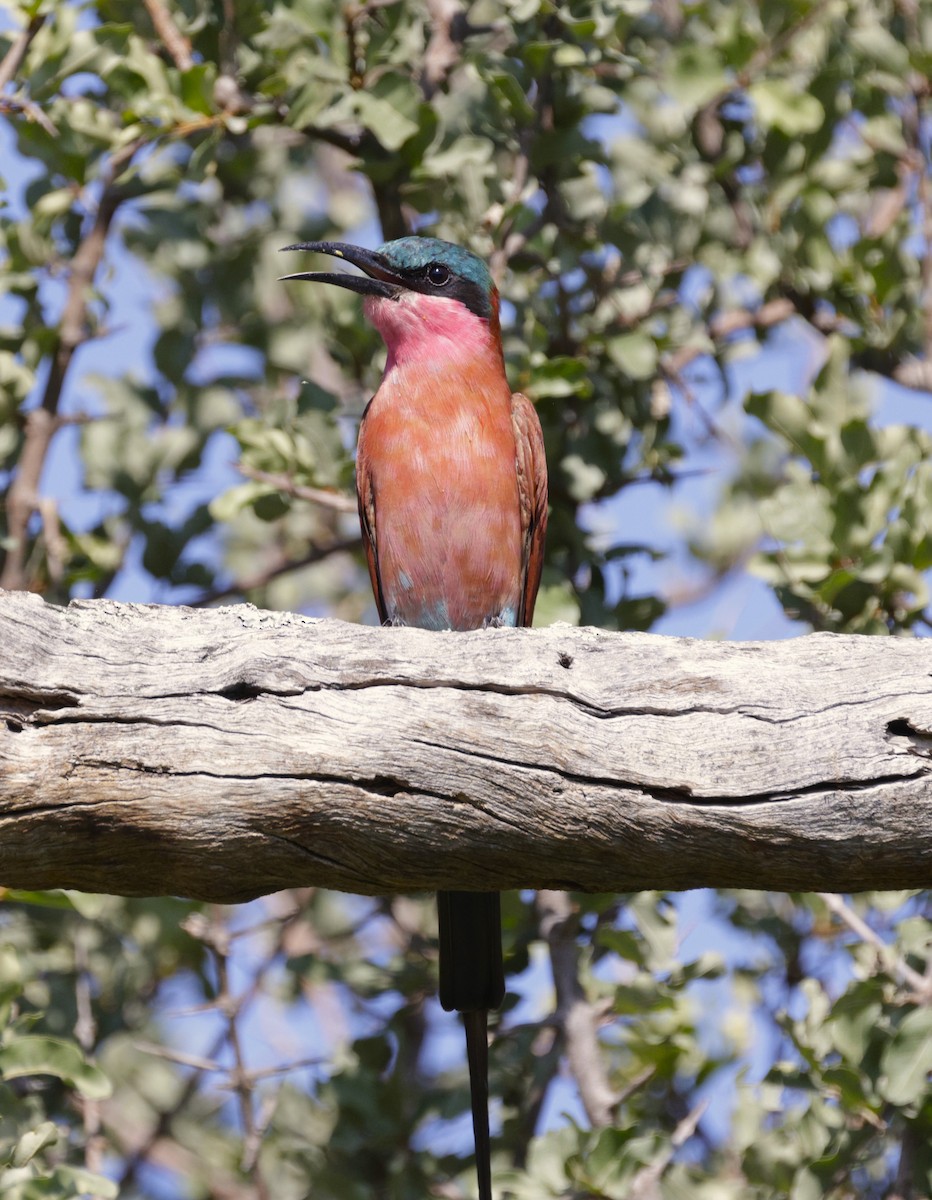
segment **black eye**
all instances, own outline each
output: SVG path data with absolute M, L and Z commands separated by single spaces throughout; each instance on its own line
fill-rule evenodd
M 450 272 L 445 266 L 439 263 L 431 263 L 427 269 L 427 279 L 434 287 L 441 287 L 447 284 L 450 278 Z

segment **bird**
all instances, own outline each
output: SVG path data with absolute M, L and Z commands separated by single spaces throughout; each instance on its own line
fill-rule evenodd
M 508 385 L 501 335 L 499 294 L 485 261 L 465 247 L 435 238 L 411 235 L 387 242 L 375 250 L 337 241 L 302 242 L 283 249 L 326 254 L 359 268 L 363 273 L 301 272 L 282 277 L 336 285 L 363 295 L 363 313 L 385 342 L 386 358 L 382 379 L 360 422 L 356 459 L 356 490 L 368 570 L 380 620 L 386 625 L 461 631 L 531 624 L 541 576 L 548 508 L 546 455 L 541 425 L 531 400 Z M 440 891 L 437 896 L 439 939 L 439 997 L 443 1010 L 461 1012 L 465 1029 L 479 1199 L 492 1200 L 488 1100 L 488 1011 L 500 1008 L 505 993 L 499 892 Z

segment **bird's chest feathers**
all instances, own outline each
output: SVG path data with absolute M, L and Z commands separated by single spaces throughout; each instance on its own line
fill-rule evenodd
M 366 474 L 374 506 L 377 557 L 389 620 L 435 627 L 472 628 L 489 621 L 515 622 L 521 574 L 521 524 L 510 394 L 502 373 L 479 368 L 447 372 L 397 365 L 389 371 L 366 414 L 360 434 L 358 470 Z
M 408 491 L 419 500 L 441 505 L 445 498 L 489 488 L 511 491 L 516 485 L 516 461 L 510 395 L 505 381 L 484 370 L 450 372 L 398 366 L 388 373 L 367 411 L 361 434 L 361 446 L 381 487 L 391 485 L 393 491 Z

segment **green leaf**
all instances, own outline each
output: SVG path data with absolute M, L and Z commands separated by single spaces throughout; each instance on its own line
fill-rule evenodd
M 851 1064 L 859 1064 L 865 1059 L 868 1045 L 875 1034 L 882 1011 L 883 986 L 880 980 L 870 979 L 853 984 L 836 1002 L 829 1017 L 830 1027 L 834 1043 L 841 1055 Z
M 256 498 L 253 504 L 253 508 L 257 517 L 261 520 L 269 522 L 277 520 L 287 512 L 289 507 L 289 501 L 281 492 L 273 490 Z
M 252 506 L 260 499 L 274 490 L 268 485 L 254 480 L 233 486 L 210 501 L 209 511 L 214 520 L 224 524 L 232 519 L 246 507 Z
M 0 890 L 0 898 L 12 902 L 62 910 L 73 910 L 72 893 L 62 890 L 35 891 L 15 889 Z
M 181 96 L 187 108 L 205 115 L 211 114 L 214 108 L 213 91 L 217 73 L 216 64 L 205 62 L 193 66 L 181 74 Z
M 105 1099 L 113 1091 L 109 1080 L 100 1069 L 88 1063 L 77 1045 L 62 1039 L 40 1035 L 15 1036 L 12 1041 L 0 1047 L 0 1077 L 6 1080 L 28 1076 L 47 1074 L 57 1077 L 89 1099 Z
M 930 1093 L 929 1076 L 932 1071 L 932 1008 L 922 1007 L 909 1012 L 900 1023 L 881 1057 L 881 1073 L 877 1085 L 879 1093 L 891 1103 L 900 1106 L 912 1105 Z
M 687 109 L 696 110 L 709 102 L 713 97 L 729 89 L 731 81 L 723 68 L 719 55 L 713 46 L 687 43 L 676 48 L 671 67 L 664 80 L 669 95 Z
M 538 594 L 534 612 L 534 624 L 538 627 L 546 627 L 559 622 L 578 626 L 580 617 L 579 603 L 569 582 L 565 581 L 551 586 L 543 585 Z
M 658 360 L 657 346 L 653 338 L 646 333 L 632 332 L 611 339 L 607 346 L 609 357 L 632 379 L 649 379 L 655 374 Z
M 531 124 L 536 118 L 536 114 L 519 82 L 510 71 L 490 73 L 488 80 L 491 89 L 497 96 L 503 107 L 515 121 L 522 125 Z
M 57 1165 L 49 1177 L 51 1184 L 61 1186 L 63 1197 L 92 1196 L 97 1200 L 116 1200 L 119 1194 L 119 1189 L 116 1182 L 82 1167 L 66 1165 Z
M 15 1145 L 9 1160 L 10 1165 L 17 1168 L 26 1166 L 42 1149 L 58 1142 L 61 1136 L 60 1131 L 52 1121 L 44 1121 L 34 1129 L 27 1132 L 21 1136 Z
M 386 150 L 397 151 L 418 132 L 419 97 L 410 79 L 395 72 L 385 72 L 372 88 L 347 92 L 317 118 L 317 124 L 327 127 L 343 124 L 349 121 L 358 122 L 370 130 Z
M 106 908 L 109 897 L 103 894 L 66 890 L 62 893 L 69 899 L 75 910 L 88 920 L 92 921 L 98 919 Z
M 775 127 L 791 137 L 812 133 L 821 128 L 825 119 L 825 113 L 818 99 L 791 81 L 779 79 L 765 79 L 753 83 L 748 89 L 748 94 L 754 106 L 757 118 L 765 128 Z
M 531 379 L 526 385 L 527 394 L 534 399 L 546 397 L 563 397 L 571 395 L 579 395 L 588 396 L 591 392 L 591 383 L 587 364 L 581 360 L 567 357 L 554 356 L 549 359 L 542 359 L 534 364 Z

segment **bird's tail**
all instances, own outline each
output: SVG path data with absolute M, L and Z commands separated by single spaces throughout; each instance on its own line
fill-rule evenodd
M 491 1146 L 489 1116 L 488 1051 L 487 1011 L 483 1009 L 463 1013 L 469 1068 L 471 1103 L 479 1200 L 493 1200 L 491 1186 Z
M 439 928 L 439 988 L 441 1004 L 445 1010 L 465 1012 L 494 1009 L 501 1005 L 505 991 L 501 939 L 501 917 L 500 894 L 496 892 L 455 892 L 437 893 Z
M 501 943 L 500 893 L 438 892 L 440 999 L 444 1010 L 462 1012 L 466 1037 L 479 1195 L 479 1200 L 492 1200 L 490 1158 L 490 1136 L 488 1106 L 488 1054 L 487 1011 L 500 1006 L 504 997 L 504 974 Z

